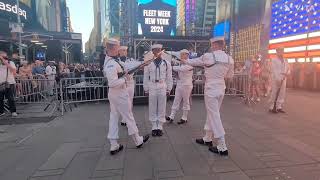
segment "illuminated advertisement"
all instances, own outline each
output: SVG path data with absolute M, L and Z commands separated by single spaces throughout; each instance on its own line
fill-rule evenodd
M 228 40 L 230 36 L 230 22 L 228 19 L 227 21 L 219 23 L 214 26 L 213 33 L 213 37 L 224 37 Z
M 19 12 L 21 19 L 22 22 L 27 22 L 31 20 L 32 15 L 30 7 L 29 7 L 22 3 L 20 3 L 19 9 L 17 8 L 16 1 L 8 0 L 0 0 L 0 17 L 3 17 L 7 19 L 16 19 Z
M 177 7 L 176 0 L 137 0 L 138 4 L 138 17 L 137 21 L 138 23 L 137 30 L 137 34 L 140 35 L 149 36 L 156 35 L 171 36 L 175 36 L 176 34 L 176 15 Z
M 270 32 L 269 51 L 270 57 L 274 57 L 276 53 L 276 49 L 279 47 L 283 47 L 285 52 L 285 56 L 289 62 L 313 62 L 320 57 L 320 0 L 280 0 L 272 4 L 272 16 L 271 21 Z

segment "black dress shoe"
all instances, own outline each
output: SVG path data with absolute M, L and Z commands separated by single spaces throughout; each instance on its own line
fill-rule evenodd
M 162 136 L 163 135 L 163 131 L 159 129 L 157 131 L 157 136 Z
M 145 142 L 146 143 L 149 139 L 149 135 L 145 135 L 144 137 L 143 135 L 143 143 L 135 147 L 140 148 L 141 148 Z
M 219 151 L 217 147 L 215 146 L 211 146 L 213 147 L 209 147 L 209 151 L 213 152 L 214 153 L 218 154 L 222 156 L 228 156 L 228 150 L 224 151 Z
M 126 126 L 127 124 L 123 122 L 121 122 L 121 126 Z
M 110 154 L 113 155 L 117 154 L 118 153 L 123 150 L 123 145 L 120 144 L 118 149 L 116 150 L 110 151 Z
M 273 109 L 269 109 L 270 114 L 271 113 L 275 113 L 274 114 L 278 113 L 278 111 Z
M 157 130 L 152 130 L 152 135 L 153 137 L 158 136 L 157 133 L 158 135 Z
M 166 119 L 169 123 L 173 123 L 174 120 L 169 117 L 166 117 Z
M 184 120 L 182 119 L 176 124 L 181 125 L 187 123 L 187 120 Z
M 205 142 L 202 138 L 200 139 L 196 139 L 196 143 L 207 146 L 209 146 L 209 147 L 213 145 L 212 142 L 213 141 L 207 142 Z
M 277 112 L 282 113 L 287 113 L 282 109 L 277 109 Z

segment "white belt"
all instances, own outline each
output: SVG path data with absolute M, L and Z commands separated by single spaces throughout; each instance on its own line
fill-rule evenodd
M 150 82 L 155 83 L 164 83 L 166 81 L 162 80 L 153 80 Z

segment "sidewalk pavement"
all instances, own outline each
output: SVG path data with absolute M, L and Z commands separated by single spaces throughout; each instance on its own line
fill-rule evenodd
M 131 139 L 127 134 L 126 128 L 120 126 L 120 142 L 125 145 L 125 150 L 115 156 L 109 156 L 109 145 L 106 139 L 109 109 L 108 104 L 103 103 L 91 104 L 83 104 L 73 111 L 48 123 L 0 126 L 0 180 L 7 180 L 155 180 L 159 179 L 168 180 L 291 180 L 320 180 L 320 120 L 319 116 L 320 94 L 301 91 L 290 91 L 286 108 L 288 114 L 268 114 L 265 101 L 250 107 L 246 106 L 240 98 L 234 97 L 226 97 L 222 109 L 222 118 L 227 134 L 226 139 L 230 153 L 229 157 L 220 157 L 209 152 L 207 148 L 197 145 L 194 140 L 203 136 L 203 129 L 205 117 L 204 100 L 194 98 L 188 124 L 182 126 L 165 124 L 165 136 L 150 139 L 148 143 L 141 149 L 136 149 Z M 134 106 L 134 113 L 141 134 L 150 133 L 151 127 L 148 117 L 148 106 Z M 168 105 L 168 113 L 170 110 L 172 100 Z M 177 114 L 177 121 L 181 114 Z

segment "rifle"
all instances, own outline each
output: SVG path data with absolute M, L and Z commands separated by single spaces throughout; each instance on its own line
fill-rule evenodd
M 272 112 L 276 113 L 277 111 L 277 101 L 280 94 L 281 88 L 283 84 L 284 80 L 285 82 L 286 77 L 284 77 L 281 81 L 279 88 L 277 90 L 275 99 L 274 104 L 272 111 Z
M 153 59 L 148 60 L 141 64 L 131 69 L 126 72 L 124 72 L 118 73 L 118 78 L 120 78 L 126 75 L 127 74 L 133 74 L 139 70 L 139 69 L 143 68 L 143 67 L 148 65 L 152 62 L 157 58 L 158 58 L 158 56 L 164 51 L 161 51 L 161 52 L 152 58 Z

